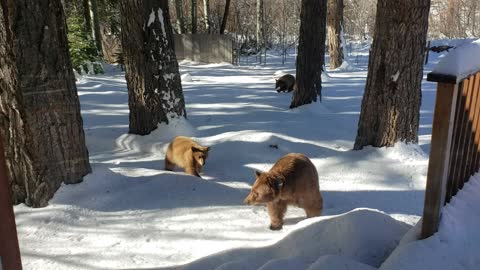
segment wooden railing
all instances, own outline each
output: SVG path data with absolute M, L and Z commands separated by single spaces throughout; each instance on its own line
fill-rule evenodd
M 433 123 L 430 156 L 428 168 L 421 238 L 426 238 L 432 235 L 437 231 L 443 205 L 448 202 L 479 168 L 480 156 L 480 71 L 464 78 L 436 73 L 429 73 L 426 80 L 438 83 Z

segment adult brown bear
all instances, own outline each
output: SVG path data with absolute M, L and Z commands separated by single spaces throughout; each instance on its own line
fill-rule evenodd
M 289 74 L 286 74 L 277 79 L 275 79 L 276 83 L 275 88 L 278 93 L 283 92 L 290 92 L 294 90 L 295 82 L 295 78 L 294 76 Z
M 279 159 L 269 171 L 264 173 L 256 171 L 256 180 L 252 188 L 250 193 L 246 198 L 244 202 L 248 204 L 266 204 L 271 223 L 270 230 L 280 230 L 283 225 L 283 219 L 288 205 L 294 205 L 304 209 L 308 218 L 320 215 L 323 207 L 323 199 L 320 193 L 318 179 L 318 175 L 315 167 L 308 157 L 302 154 L 290 153 Z

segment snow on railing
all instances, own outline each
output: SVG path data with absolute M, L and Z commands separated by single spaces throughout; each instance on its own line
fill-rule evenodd
M 470 177 L 479 170 L 480 156 L 480 39 L 454 49 L 440 61 L 432 72 L 427 75 L 427 80 L 437 82 L 437 93 L 432 130 L 432 137 L 429 163 L 428 167 L 427 180 L 421 237 L 425 238 L 431 236 L 437 231 L 443 205 L 450 200 Z

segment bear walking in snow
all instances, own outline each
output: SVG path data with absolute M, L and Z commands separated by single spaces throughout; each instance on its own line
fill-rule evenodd
M 294 76 L 289 74 L 286 74 L 277 79 L 275 79 L 276 83 L 275 87 L 277 92 L 279 93 L 282 92 L 290 92 L 294 90 L 295 82 L 295 78 Z
M 187 137 L 181 136 L 176 136 L 170 144 L 167 151 L 165 158 L 165 169 L 171 171 L 177 166 L 185 169 L 185 172 L 188 174 L 200 177 L 200 173 L 205 163 L 208 156 L 209 147 L 202 146 L 197 143 L 191 139 Z
M 287 209 L 287 205 L 294 205 L 304 209 L 308 218 L 320 215 L 323 207 L 323 199 L 320 193 L 318 179 L 318 175 L 315 167 L 308 157 L 302 154 L 290 153 L 279 159 L 269 171 L 264 173 L 256 171 L 256 179 L 251 191 L 244 202 L 248 204 L 266 204 L 271 223 L 270 230 L 278 230 L 282 229 L 284 216 Z

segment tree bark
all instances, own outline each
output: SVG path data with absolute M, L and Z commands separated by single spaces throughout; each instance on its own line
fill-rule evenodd
M 192 27 L 192 34 L 198 33 L 197 32 L 197 1 L 195 0 L 191 0 L 191 15 L 192 23 L 191 21 Z
M 257 48 L 257 52 L 261 50 L 262 45 L 263 41 L 263 0 L 256 0 L 256 38 Z
M 92 33 L 93 26 L 92 25 L 91 11 L 90 4 L 90 0 L 84 0 L 82 1 L 84 20 L 85 18 L 85 32 L 90 33 Z M 90 35 L 93 41 L 95 39 L 95 35 Z
M 222 21 L 220 29 L 220 34 L 224 34 L 225 31 L 228 18 L 230 6 L 230 0 L 226 0 L 224 12 Z
M 343 53 L 343 49 L 344 44 L 342 42 L 343 38 L 343 6 L 344 8 L 343 0 L 328 0 L 327 7 L 327 20 L 328 42 L 329 54 L 330 58 L 330 62 L 329 69 L 335 69 L 342 65 L 344 56 Z
M 379 0 L 377 4 L 377 11 L 374 38 L 370 54 L 367 80 L 354 148 L 358 150 L 369 144 L 376 147 L 391 146 L 398 141 L 402 141 L 416 143 L 418 140 L 419 114 L 421 102 L 421 83 L 423 75 L 423 63 L 427 34 L 430 0 L 406 0 L 401 2 L 390 0 Z
M 179 34 L 183 34 L 186 33 L 184 18 L 183 5 L 183 1 L 181 0 L 175 0 L 175 7 L 177 26 L 177 30 Z
M 24 203 L 29 206 L 38 207 L 45 206 L 62 183 L 77 183 L 82 181 L 83 177 L 91 171 L 83 130 L 83 123 L 80 113 L 80 106 L 73 72 L 68 53 L 65 18 L 60 0 L 39 1 L 19 0 L 0 0 L 0 33 L 0 131 L 4 141 L 7 169 L 11 183 L 13 204 Z
M 204 19 L 206 31 L 208 33 L 210 33 L 210 29 L 209 14 L 209 0 L 204 0 Z
M 326 16 L 327 0 L 302 0 L 302 4 L 300 17 L 301 19 L 299 41 L 298 52 L 296 64 L 296 88 L 293 94 L 292 100 L 290 108 L 294 108 L 306 104 L 317 101 L 317 94 L 321 98 L 321 74 L 323 69 L 325 58 L 326 22 Z
M 186 117 L 185 105 L 177 60 L 175 55 L 173 33 L 169 15 L 168 0 L 121 0 L 121 6 L 122 46 L 124 54 L 129 100 L 130 115 L 129 132 L 134 134 L 145 135 L 156 129 L 158 124 L 163 122 L 168 124 L 171 118 Z

